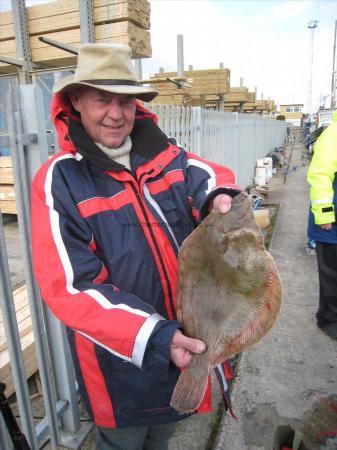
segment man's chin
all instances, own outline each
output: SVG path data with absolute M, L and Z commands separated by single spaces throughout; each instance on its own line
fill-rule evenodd
M 122 146 L 122 145 L 124 141 L 123 139 L 114 139 L 110 140 L 105 140 L 101 143 L 106 147 L 112 149 L 116 149 Z

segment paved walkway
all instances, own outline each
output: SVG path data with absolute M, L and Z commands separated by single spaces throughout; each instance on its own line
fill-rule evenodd
M 318 303 L 318 284 L 316 258 L 306 254 L 306 230 L 309 200 L 306 178 L 308 162 L 303 156 L 304 147 L 301 141 L 301 135 L 297 134 L 284 187 L 274 194 L 280 197 L 280 208 L 270 250 L 276 261 L 283 284 L 284 294 L 283 307 L 276 324 L 269 334 L 256 345 L 243 354 L 233 394 L 233 404 L 238 418 L 237 422 L 227 415 L 222 420 L 214 450 L 273 450 L 274 435 L 277 427 L 290 424 L 293 428 L 299 428 L 310 415 L 319 398 L 326 396 L 337 395 L 337 343 L 329 338 L 316 327 L 315 314 Z M 337 449 L 337 442 L 331 439 L 322 444 L 317 444 L 311 449 Z

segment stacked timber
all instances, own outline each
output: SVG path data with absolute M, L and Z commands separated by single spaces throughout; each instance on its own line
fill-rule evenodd
M 175 84 L 170 82 L 164 83 L 156 83 L 155 78 L 164 78 L 162 77 L 173 78 L 177 76 L 177 72 L 164 72 L 156 73 L 153 78 L 154 82 L 150 85 L 159 91 L 159 96 L 153 101 L 156 103 L 167 104 L 173 101 L 175 105 L 188 103 L 194 106 L 205 106 L 206 96 L 209 95 L 213 95 L 217 96 L 222 95 L 228 92 L 230 87 L 230 73 L 229 69 L 223 68 L 217 69 L 195 70 L 185 71 L 184 75 L 188 80 L 189 86 L 179 89 Z
M 248 88 L 244 87 L 230 87 L 229 91 L 223 96 L 224 106 L 224 111 L 235 111 L 241 108 L 242 105 L 247 102 L 251 98 L 248 91 Z M 211 95 L 207 95 L 205 99 L 205 106 L 208 108 L 217 108 L 219 104 L 219 100 L 220 100 L 219 96 Z
M 14 180 L 12 166 L 12 162 L 11 157 L 0 157 L 0 209 L 1 213 L 16 214 L 16 207 L 14 185 Z
M 230 87 L 230 89 L 224 96 L 224 100 L 225 104 L 228 103 L 245 103 L 249 101 L 248 88 L 244 87 Z
M 245 103 L 243 106 L 244 111 L 257 111 L 259 112 L 268 111 L 268 101 L 264 100 L 256 100 L 256 101 L 251 103 L 249 102 Z
M 28 301 L 26 286 L 22 286 L 22 287 L 14 291 L 13 296 L 21 344 L 21 348 L 23 355 L 25 370 L 27 379 L 37 372 L 38 368 L 33 334 L 32 329 L 32 325 Z M 13 394 L 15 390 L 12 374 L 12 370 L 10 362 L 8 349 L 4 331 L 4 327 L 2 315 L 0 310 L 0 380 L 6 384 L 6 390 L 5 392 L 7 397 Z
M 49 3 L 27 7 L 28 27 L 33 62 L 39 64 L 42 68 L 72 66 L 76 65 L 76 57 L 65 51 L 39 41 L 39 36 L 47 37 L 63 43 L 79 47 L 81 42 L 80 31 L 79 0 L 57 0 Z M 95 42 L 107 42 L 129 44 L 133 52 L 133 58 L 143 58 L 151 56 L 150 29 L 150 3 L 146 0 L 92 0 L 94 8 Z M 1 54 L 8 57 L 16 58 L 16 51 L 12 12 L 2 12 L 0 16 L 0 40 Z M 0 73 L 9 73 L 15 70 L 14 66 L 0 63 Z

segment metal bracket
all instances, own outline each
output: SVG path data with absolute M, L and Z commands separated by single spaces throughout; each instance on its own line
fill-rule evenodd
M 76 55 L 78 55 L 78 48 L 69 44 L 65 44 L 60 42 L 53 39 L 48 38 L 43 36 L 39 36 L 39 38 L 38 38 L 40 41 L 48 44 L 63 50 L 73 54 Z
M 37 144 L 38 140 L 38 135 L 34 133 L 28 133 L 26 134 L 22 134 L 21 137 L 21 144 L 25 146 L 31 145 L 33 144 Z
M 179 82 L 172 79 L 168 77 L 167 76 L 166 80 L 176 85 L 178 89 L 180 89 L 184 88 L 184 84 L 183 82 Z

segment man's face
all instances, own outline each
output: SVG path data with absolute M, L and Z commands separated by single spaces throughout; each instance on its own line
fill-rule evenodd
M 131 133 L 135 118 L 135 111 L 136 109 L 134 96 L 125 94 L 116 94 L 104 92 L 93 88 L 82 88 L 70 94 L 70 98 L 74 108 L 80 113 L 82 123 L 87 133 L 93 141 L 100 143 L 109 148 L 118 148 L 123 144 L 127 136 Z

